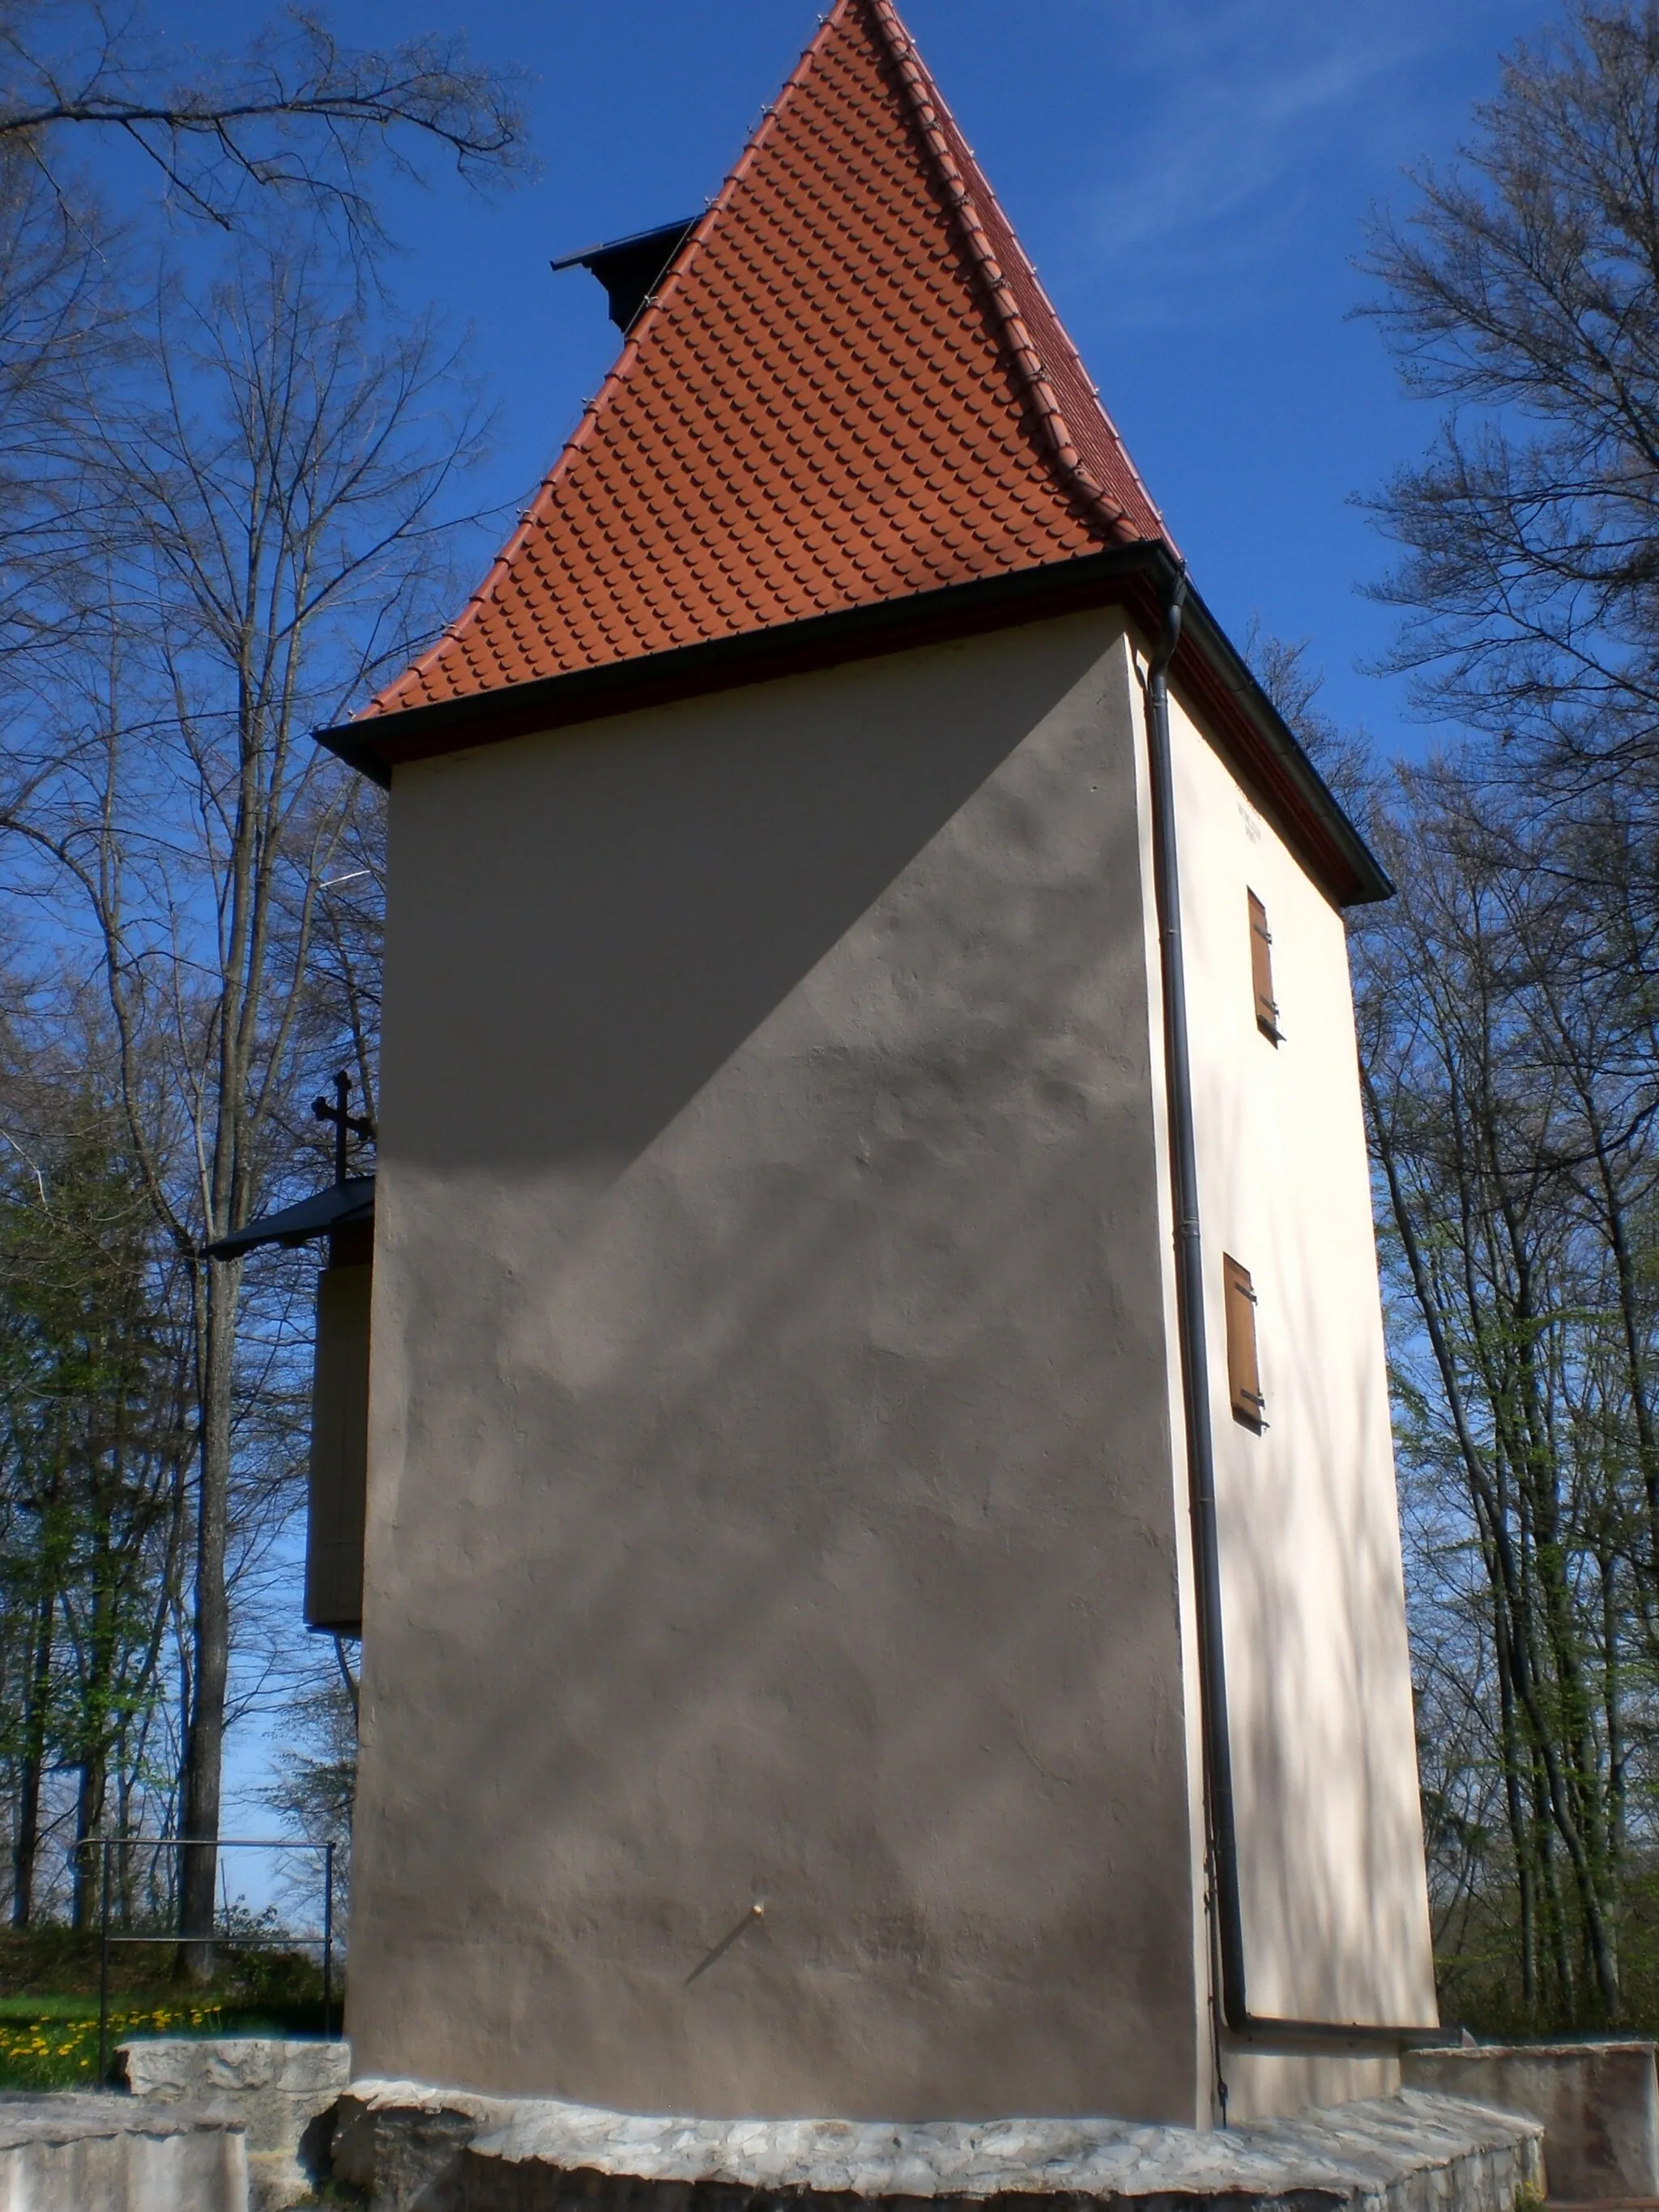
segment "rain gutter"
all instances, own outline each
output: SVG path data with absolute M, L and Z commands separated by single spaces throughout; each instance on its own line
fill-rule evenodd
M 1148 635 L 1157 632 L 1173 580 L 1184 572 L 1166 543 L 1151 539 L 1085 556 L 524 682 L 318 730 L 317 741 L 383 787 L 402 764 L 522 736 L 539 735 L 696 696 L 1112 605 L 1121 606 Z M 1337 905 L 1346 906 L 1389 897 L 1390 881 L 1197 592 L 1188 588 L 1176 675 L 1232 766 Z

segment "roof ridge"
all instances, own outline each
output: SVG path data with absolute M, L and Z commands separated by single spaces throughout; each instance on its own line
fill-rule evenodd
M 1059 399 L 977 210 L 975 195 L 957 160 L 940 120 L 950 114 L 891 0 L 862 0 L 894 64 L 923 145 L 937 169 L 958 223 L 971 264 L 980 277 L 1054 464 L 1090 518 L 1115 543 L 1133 542 L 1138 535 L 1121 503 L 1113 498 L 1085 464 Z

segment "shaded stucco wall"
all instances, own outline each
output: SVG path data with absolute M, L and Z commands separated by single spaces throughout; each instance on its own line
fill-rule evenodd
M 1432 2024 L 1436 2019 L 1386 1370 L 1344 921 L 1176 701 L 1172 721 L 1206 1273 L 1231 1726 L 1238 1819 L 1249 2006 L 1255 2014 L 1310 2021 Z M 1287 2107 L 1303 2094 L 1325 2101 L 1392 2084 L 1395 2066 L 1260 2058 L 1235 2051 L 1224 2062 L 1236 2113 Z M 1267 1426 L 1259 1436 L 1233 1419 L 1227 1386 L 1223 1254 L 1252 1273 Z M 1256 1027 L 1247 896 L 1253 890 L 1266 906 L 1283 1039 L 1275 1046 Z
M 1170 1432 L 1167 1231 L 1155 1089 L 1138 691 L 1115 617 L 1082 616 L 399 769 L 393 792 L 351 2029 L 363 2069 L 635 2108 L 895 2117 L 1097 2112 L 1190 2122 L 1210 2111 L 1182 1620 L 1187 1521 Z

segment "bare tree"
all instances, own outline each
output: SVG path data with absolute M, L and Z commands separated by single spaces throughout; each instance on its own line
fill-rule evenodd
M 111 519 L 92 507 L 93 483 L 78 465 L 80 427 L 104 407 L 123 357 L 145 225 L 131 213 L 113 222 L 79 155 L 111 143 L 131 150 L 151 174 L 165 206 L 225 230 L 283 205 L 325 221 L 362 262 L 380 240 L 373 173 L 387 162 L 415 173 L 424 156 L 439 156 L 479 185 L 508 179 L 526 162 L 514 77 L 471 62 L 461 37 L 421 37 L 383 52 L 342 45 L 316 12 L 294 9 L 257 35 L 239 56 L 217 59 L 174 52 L 134 4 L 109 9 L 100 0 L 0 0 L 0 677 L 26 684 L 29 674 L 9 661 L 78 617 L 77 574 L 88 550 L 104 542 Z
M 1490 2024 L 1573 2027 L 1620 2021 L 1628 2000 L 1622 1941 L 1633 1881 L 1650 1858 L 1659 1673 L 1652 1404 L 1659 1374 L 1659 1153 L 1653 1127 L 1659 1096 L 1642 957 L 1632 959 L 1625 914 L 1650 908 L 1650 880 L 1631 900 L 1608 887 L 1646 864 L 1604 805 L 1537 826 L 1522 800 L 1492 787 L 1480 754 L 1397 775 L 1392 803 L 1371 824 L 1401 890 L 1358 937 L 1364 1081 L 1382 1213 L 1385 1269 L 1395 1292 L 1395 1382 L 1401 1462 L 1416 1526 L 1418 1660 L 1426 1714 L 1443 1734 L 1432 1755 L 1442 1929 L 1513 1934 L 1514 2014 Z
M 1659 1845 L 1652 1814 L 1659 1768 L 1659 1499 L 1654 1489 L 1654 1389 L 1659 1382 L 1659 868 L 1620 788 L 1556 794 L 1542 814 L 1508 775 L 1510 756 L 1486 741 L 1419 767 L 1387 769 L 1322 713 L 1305 649 L 1256 635 L 1251 651 L 1260 679 L 1372 840 L 1400 888 L 1395 901 L 1353 915 L 1352 940 L 1389 1343 L 1431 1896 L 1444 2010 L 1499 2032 L 1600 2025 L 1646 2012 L 1654 1995 L 1627 1939 Z
M 375 214 L 364 170 L 381 152 L 407 142 L 450 157 L 463 173 L 487 178 L 523 160 L 523 125 L 510 81 L 471 60 L 463 37 L 419 37 L 384 52 L 342 45 L 316 11 L 296 8 L 259 35 L 239 58 L 194 62 L 188 71 L 133 7 L 109 8 L 94 0 L 0 0 L 0 147 L 13 147 L 55 175 L 58 147 L 77 130 L 113 135 L 141 153 L 174 204 L 222 227 L 234 222 L 251 192 L 295 196 L 343 216 L 356 230 L 374 230 Z
M 1453 757 L 1398 777 L 1371 818 L 1402 896 L 1358 931 L 1368 1104 L 1389 1269 L 1405 1327 L 1395 1335 L 1402 1458 L 1428 1540 L 1418 1553 L 1433 1665 L 1423 1709 L 1474 1764 L 1437 1759 L 1436 1863 L 1462 1942 L 1512 1948 L 1517 2022 L 1560 2027 L 1617 2019 L 1629 2002 L 1631 1901 L 1659 1850 L 1651 1816 L 1659 1668 L 1659 878 L 1652 862 L 1659 786 L 1659 0 L 1571 0 L 1557 27 L 1510 53 L 1473 143 L 1449 172 L 1422 172 L 1407 220 L 1380 224 L 1371 242 L 1380 318 L 1410 386 L 1444 409 L 1436 444 L 1375 505 L 1404 555 L 1381 595 L 1403 611 L 1395 664 L 1413 672 L 1419 704 L 1474 734 Z
M 386 334 L 301 244 L 251 249 L 244 240 L 234 275 L 199 300 L 163 283 L 147 346 L 151 396 L 102 419 L 87 465 L 101 500 L 123 518 L 98 610 L 52 663 L 27 798 L 11 810 L 10 826 L 103 981 L 132 1148 L 155 1218 L 191 1273 L 201 1451 L 182 1823 L 202 1846 L 185 1853 L 181 1923 L 195 1968 L 209 1963 L 231 1626 L 227 1560 L 238 1436 L 240 1262 L 208 1259 L 204 1248 L 248 1219 L 283 1170 L 289 1107 L 317 1039 L 312 952 L 343 853 L 362 848 L 362 787 L 308 740 L 314 723 L 339 717 L 429 620 L 428 587 L 441 571 L 454 484 L 474 446 L 474 427 L 453 416 L 453 367 L 423 329 Z
M 0 141 L 0 666 L 58 635 L 76 596 L 70 581 L 97 528 L 90 487 L 76 465 L 80 431 L 121 353 L 122 302 L 110 275 L 108 229 L 90 210 L 70 210 L 56 193 L 26 143 Z
M 1410 217 L 1377 228 L 1370 263 L 1384 289 L 1376 309 L 1411 388 L 1447 407 L 1437 444 L 1423 464 L 1401 471 L 1375 507 L 1405 555 L 1381 595 L 1406 611 L 1396 661 L 1416 673 L 1425 704 L 1499 739 L 1542 795 L 1581 793 L 1619 774 L 1651 819 L 1659 788 L 1659 0 L 1573 0 L 1559 27 L 1508 57 L 1496 99 L 1477 111 L 1478 138 L 1448 173 L 1421 172 Z

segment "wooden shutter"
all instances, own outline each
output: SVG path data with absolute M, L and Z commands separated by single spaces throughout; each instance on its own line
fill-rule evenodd
M 1254 996 L 1258 1028 L 1275 1044 L 1281 1040 L 1278 1006 L 1274 998 L 1272 969 L 1272 942 L 1264 905 L 1254 892 L 1248 892 Z
M 305 1619 L 309 1627 L 356 1635 L 361 1632 L 367 1462 L 371 1267 L 334 1264 L 319 1274 L 306 1568 Z
M 1235 1419 L 1259 1432 L 1263 1425 L 1264 1401 L 1260 1389 L 1256 1330 L 1256 1302 L 1249 1271 L 1231 1257 L 1224 1255 L 1228 1372 L 1231 1407 Z

